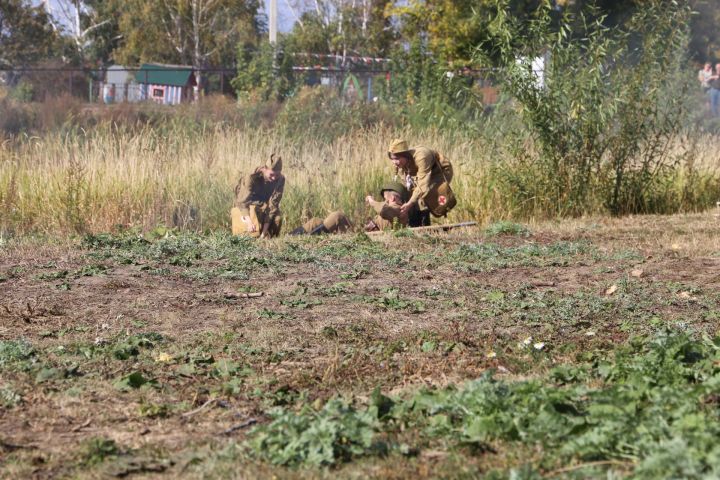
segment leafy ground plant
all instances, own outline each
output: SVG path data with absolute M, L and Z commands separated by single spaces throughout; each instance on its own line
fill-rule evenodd
M 489 373 L 458 388 L 424 390 L 407 398 L 392 399 L 375 393 L 368 407 L 356 407 L 339 397 L 330 401 L 318 411 L 306 406 L 297 413 L 280 408 L 271 415 L 271 422 L 254 430 L 249 445 L 255 454 L 273 463 L 285 465 L 334 465 L 365 455 L 385 455 L 393 446 L 403 451 L 401 432 L 409 430 L 419 432 L 411 448 L 431 448 L 439 444 L 481 452 L 494 449 L 499 444 L 523 444 L 543 453 L 536 457 L 534 468 L 545 473 L 564 465 L 615 465 L 639 478 L 706 478 L 719 475 L 720 448 L 714 440 L 720 433 L 720 418 L 715 404 L 720 383 L 720 339 L 694 340 L 684 333 L 662 331 L 654 338 L 638 342 L 618 351 L 614 357 L 579 366 L 563 366 L 553 369 L 544 378 L 526 381 L 501 381 Z M 380 438 L 389 439 L 387 446 Z

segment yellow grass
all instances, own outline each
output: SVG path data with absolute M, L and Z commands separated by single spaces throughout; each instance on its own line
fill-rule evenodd
M 0 232 L 21 234 L 30 232 L 61 233 L 110 231 L 120 225 L 153 228 L 159 224 L 172 225 L 174 212 L 182 217 L 194 210 L 198 219 L 189 226 L 200 230 L 229 228 L 229 212 L 233 199 L 233 189 L 239 178 L 263 163 L 273 152 L 282 155 L 287 183 L 282 205 L 286 232 L 311 216 L 323 216 L 334 209 L 342 209 L 357 223 L 363 222 L 370 214 L 363 202 L 364 195 L 376 192 L 383 181 L 392 179 L 394 172 L 384 151 L 394 136 L 405 136 L 412 145 L 422 144 L 440 150 L 452 160 L 456 173 L 452 182 L 460 203 L 446 221 L 475 220 L 482 223 L 492 220 L 527 217 L 524 206 L 515 204 L 490 172 L 497 151 L 477 139 L 449 134 L 430 133 L 422 135 L 380 129 L 353 133 L 329 144 L 310 139 L 287 139 L 272 131 L 221 129 L 208 130 L 202 135 L 170 134 L 164 137 L 156 130 L 147 129 L 135 134 L 107 128 L 97 128 L 94 132 L 7 140 L 0 147 Z M 695 164 L 714 171 L 717 140 L 706 137 Z

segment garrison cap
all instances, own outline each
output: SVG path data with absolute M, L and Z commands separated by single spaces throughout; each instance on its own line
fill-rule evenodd
M 400 139 L 396 139 L 391 142 L 388 150 L 388 154 L 389 158 L 392 154 L 398 154 L 403 153 L 410 152 L 410 149 L 406 140 Z
M 270 159 L 266 162 L 265 166 L 277 172 L 281 172 L 282 168 L 282 158 L 274 153 L 272 153 Z

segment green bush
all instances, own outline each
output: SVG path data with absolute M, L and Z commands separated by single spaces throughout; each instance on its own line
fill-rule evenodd
M 34 99 L 35 91 L 34 86 L 29 81 L 21 80 L 15 87 L 11 89 L 9 93 L 9 97 L 20 102 L 30 102 Z
M 501 68 L 502 87 L 513 96 L 525 125 L 531 135 L 537 155 L 518 150 L 518 162 L 500 166 L 514 195 L 534 209 L 564 215 L 576 215 L 597 210 L 600 205 L 614 214 L 668 211 L 674 193 L 668 181 L 668 173 L 682 171 L 694 152 L 673 149 L 682 140 L 689 113 L 688 99 L 689 79 L 685 71 L 690 7 L 673 2 L 652 1 L 639 10 L 621 27 L 611 28 L 593 10 L 574 18 L 568 15 L 558 23 L 548 2 L 528 24 L 522 24 L 507 13 L 508 0 L 496 0 L 496 16 L 491 22 L 480 55 L 485 61 L 496 60 Z M 541 55 L 546 60 L 543 75 L 533 70 L 533 60 Z
M 391 112 L 381 105 L 374 103 L 370 104 L 360 101 L 346 101 L 334 87 L 316 86 L 314 87 L 304 87 L 295 95 L 286 101 L 276 120 L 276 127 L 292 138 L 308 137 L 331 141 L 344 135 L 348 135 L 355 131 L 367 129 L 380 124 L 393 126 L 397 123 Z

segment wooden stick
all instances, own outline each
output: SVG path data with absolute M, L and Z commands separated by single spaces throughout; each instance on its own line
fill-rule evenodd
M 545 476 L 553 477 L 561 473 L 565 473 L 579 469 L 597 466 L 611 465 L 626 466 L 632 465 L 635 463 L 630 461 L 610 460 L 604 461 L 598 461 L 585 463 L 571 466 L 554 470 L 546 474 Z
M 230 435 L 235 432 L 253 425 L 257 423 L 257 419 L 253 418 L 251 418 L 239 424 L 233 426 L 221 432 L 221 434 L 226 435 Z
M 416 232 L 439 231 L 446 231 L 450 230 L 454 228 L 461 228 L 475 226 L 478 224 L 474 221 L 469 221 L 467 222 L 463 222 L 451 224 L 435 225 L 416 227 L 411 227 L 406 229 L 409 231 Z M 391 232 L 402 231 L 400 230 L 380 230 L 376 231 L 365 232 L 370 235 L 379 235 L 384 233 Z
M 224 295 L 226 299 L 249 298 L 256 298 L 264 296 L 264 292 L 251 292 L 249 293 L 225 293 Z
M 215 398 L 213 398 L 208 400 L 203 404 L 199 407 L 195 409 L 182 414 L 180 415 L 183 417 L 187 418 L 201 411 L 211 404 L 216 402 L 219 399 Z

